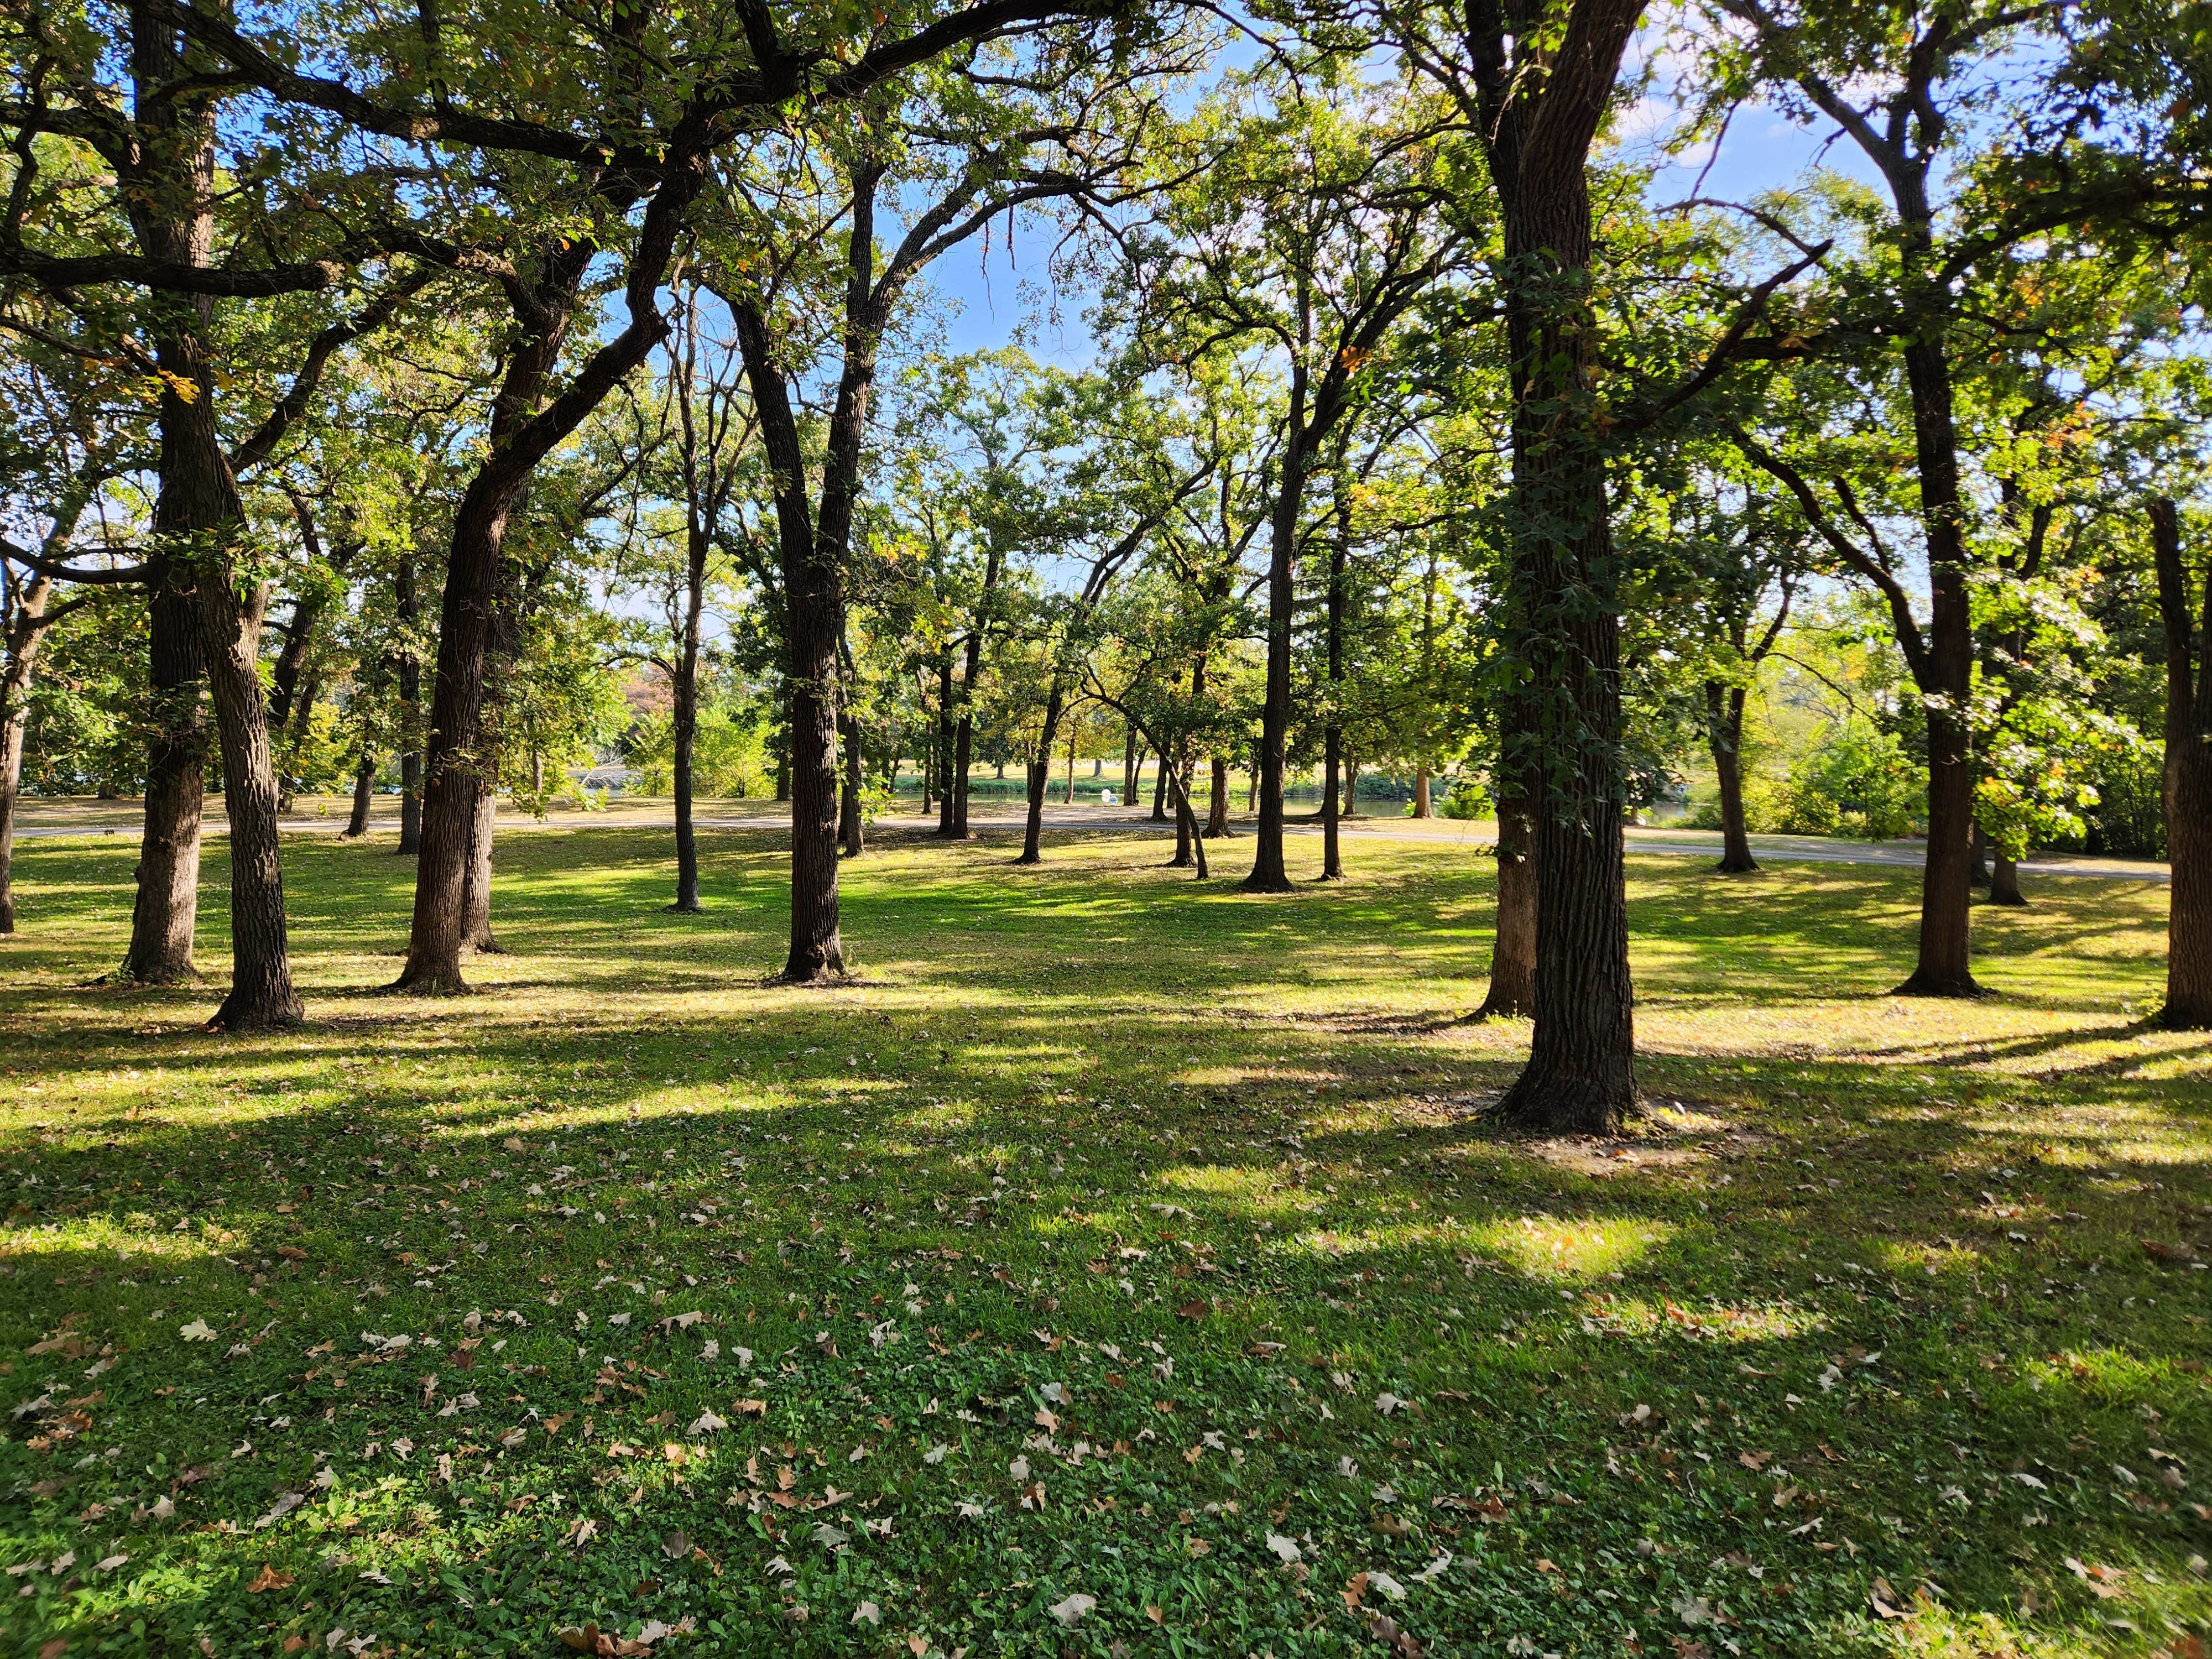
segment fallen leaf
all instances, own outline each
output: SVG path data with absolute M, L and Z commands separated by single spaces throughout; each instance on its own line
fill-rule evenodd
M 882 1614 L 878 1604 L 872 1600 L 863 1600 L 854 1609 L 848 1622 L 857 1625 L 864 1623 L 871 1626 L 879 1626 L 882 1621 Z
M 1096 1598 L 1077 1591 L 1048 1609 L 1051 1615 L 1065 1627 L 1073 1628 L 1082 1618 L 1097 1606 Z
M 1302 1549 L 1294 1540 L 1285 1535 L 1271 1532 L 1267 1534 L 1265 1540 L 1267 1547 L 1285 1564 L 1295 1563 L 1302 1559 Z
M 247 1593 L 253 1594 L 290 1587 L 294 1582 L 294 1577 L 288 1572 L 281 1572 L 270 1565 L 264 1565 L 260 1572 L 246 1587 Z
M 197 1318 L 180 1328 L 179 1334 L 185 1341 L 210 1341 L 216 1339 L 216 1332 L 202 1319 Z

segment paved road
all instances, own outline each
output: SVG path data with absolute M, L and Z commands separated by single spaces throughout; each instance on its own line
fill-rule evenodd
M 18 839 L 92 835 L 137 837 L 140 805 L 136 800 L 27 800 L 19 808 Z M 1921 867 L 1924 848 L 1917 842 L 1870 842 L 1790 836 L 1753 836 L 1753 848 L 1761 860 Z M 560 807 L 541 821 L 509 811 L 500 817 L 501 833 L 593 828 L 667 828 L 672 819 L 667 801 L 635 799 L 591 811 Z M 1346 837 L 1444 842 L 1485 848 L 1495 840 L 1495 825 L 1486 821 L 1364 817 L 1342 823 Z M 2032 857 L 2021 863 L 2022 874 L 2166 882 L 2168 866 L 2157 861 L 2053 854 Z M 1167 827 L 1152 823 L 1146 808 L 1106 808 L 1079 802 L 1073 805 L 1048 805 L 1048 830 L 1165 835 Z M 1626 838 L 1632 852 L 1717 859 L 1721 848 L 1718 832 L 1660 827 L 1629 829 Z M 784 821 L 775 802 L 719 801 L 705 805 L 696 821 L 702 830 L 773 829 Z M 289 833 L 337 833 L 343 828 L 349 802 L 340 798 L 304 799 L 282 827 Z M 973 826 L 993 835 L 1018 833 L 1023 821 L 1018 804 L 978 800 L 970 810 Z M 397 801 L 379 797 L 372 817 L 372 835 L 397 834 Z M 916 815 L 883 818 L 882 828 L 921 833 L 934 823 Z M 225 832 L 220 800 L 210 799 L 204 828 L 210 836 Z M 1294 836 L 1318 836 L 1318 824 L 1294 821 L 1287 829 Z M 1249 820 L 1235 822 L 1239 835 L 1250 833 Z

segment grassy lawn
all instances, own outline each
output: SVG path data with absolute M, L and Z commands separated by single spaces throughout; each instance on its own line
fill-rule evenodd
M 289 846 L 295 961 L 313 1024 L 275 1038 L 198 1036 L 210 994 L 76 988 L 121 955 L 133 849 L 122 836 L 19 847 L 22 936 L 0 948 L 0 1382 L 13 1409 L 0 1457 L 0 1644 L 21 1654 L 562 1653 L 562 1630 L 606 1652 L 915 1654 L 2027 1655 L 2202 1652 L 2212 1629 L 2208 1280 L 2191 1254 L 2212 1242 L 2205 1041 L 2139 1027 L 2160 993 L 2164 891 L 2129 883 L 2048 883 L 2028 913 L 1978 913 L 1984 1003 L 1899 1002 L 1916 908 L 1910 872 L 1807 865 L 1729 882 L 1680 857 L 1631 860 L 1647 1119 L 1623 1144 L 1515 1140 L 1478 1119 L 1516 1065 L 1526 1030 L 1451 1024 L 1480 994 L 1492 922 L 1491 868 L 1458 848 L 1355 842 L 1350 884 L 1261 901 L 1158 870 L 1159 842 L 1126 835 L 1052 846 L 1042 871 L 1011 869 L 1007 844 L 886 843 L 848 872 L 845 936 L 866 982 L 811 994 L 762 986 L 782 956 L 782 857 L 766 832 L 708 836 L 705 916 L 671 916 L 665 836 L 592 828 L 507 836 L 480 995 L 432 1004 L 370 995 L 396 969 L 412 865 L 314 837 Z M 222 963 L 221 844 L 209 854 L 202 961 Z

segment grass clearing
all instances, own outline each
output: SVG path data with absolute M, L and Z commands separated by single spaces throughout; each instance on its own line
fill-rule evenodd
M 767 830 L 703 836 L 706 915 L 672 916 L 665 836 L 587 828 L 506 836 L 495 918 L 508 952 L 472 964 L 480 995 L 431 1003 L 368 994 L 395 971 L 413 868 L 380 848 L 289 841 L 295 968 L 313 1023 L 297 1034 L 230 1040 L 197 1034 L 209 994 L 77 988 L 122 952 L 132 850 L 118 838 L 29 842 L 16 852 L 24 934 L 0 948 L 0 1367 L 15 1413 L 0 1450 L 0 1632 L 20 1652 L 558 1654 L 564 1627 L 667 1653 L 1656 1654 L 2198 1654 L 2212 1630 L 2207 1251 L 2212 1233 L 2205 1038 L 2142 1029 L 2161 986 L 2164 891 L 2140 883 L 2051 881 L 2027 913 L 1976 913 L 1984 1003 L 1933 1004 L 1870 994 L 1905 972 L 1917 901 L 1911 872 L 1803 865 L 1727 881 L 1680 857 L 1630 859 L 1646 1119 L 1621 1143 L 1514 1140 L 1476 1115 L 1514 1073 L 1526 1029 L 1450 1023 L 1479 998 L 1490 944 L 1492 871 L 1456 848 L 1356 842 L 1350 884 L 1262 901 L 1159 870 L 1157 840 L 1115 835 L 1051 843 L 1042 870 L 1012 869 L 1009 846 L 887 841 L 846 873 L 845 938 L 867 982 L 830 994 L 763 987 L 783 947 L 783 854 Z M 201 959 L 222 961 L 221 844 L 209 854 Z

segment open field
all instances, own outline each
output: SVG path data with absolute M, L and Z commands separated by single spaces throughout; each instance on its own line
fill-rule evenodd
M 706 915 L 672 916 L 665 835 L 589 826 L 505 840 L 494 914 L 507 951 L 472 964 L 479 995 L 431 1003 L 371 995 L 396 969 L 412 864 L 319 836 L 287 842 L 295 965 L 312 1024 L 279 1036 L 201 1036 L 210 994 L 80 988 L 121 954 L 135 848 L 127 836 L 27 841 L 16 854 L 23 935 L 0 946 L 0 1367 L 14 1416 L 0 1450 L 0 1644 L 19 1652 L 557 1654 L 564 1626 L 682 1653 L 1728 1655 L 2200 1653 L 2211 1635 L 2211 1127 L 2205 1038 L 2142 1028 L 2162 985 L 2163 888 L 2085 878 L 2045 885 L 2028 912 L 1976 914 L 1986 1002 L 1897 1001 L 1917 908 L 1911 872 L 1806 863 L 1729 881 L 1680 856 L 1630 859 L 1646 1120 L 1620 1144 L 1514 1140 L 1479 1119 L 1525 1046 L 1526 1028 L 1454 1023 L 1480 995 L 1492 928 L 1492 868 L 1459 845 L 1360 841 L 1347 884 L 1262 901 L 1159 869 L 1156 839 L 1073 836 L 1022 872 L 1002 840 L 950 848 L 894 835 L 846 873 L 845 938 L 865 982 L 828 994 L 764 987 L 783 950 L 782 840 L 766 828 L 703 837 Z M 224 854 L 210 844 L 200 960 L 222 967 Z

